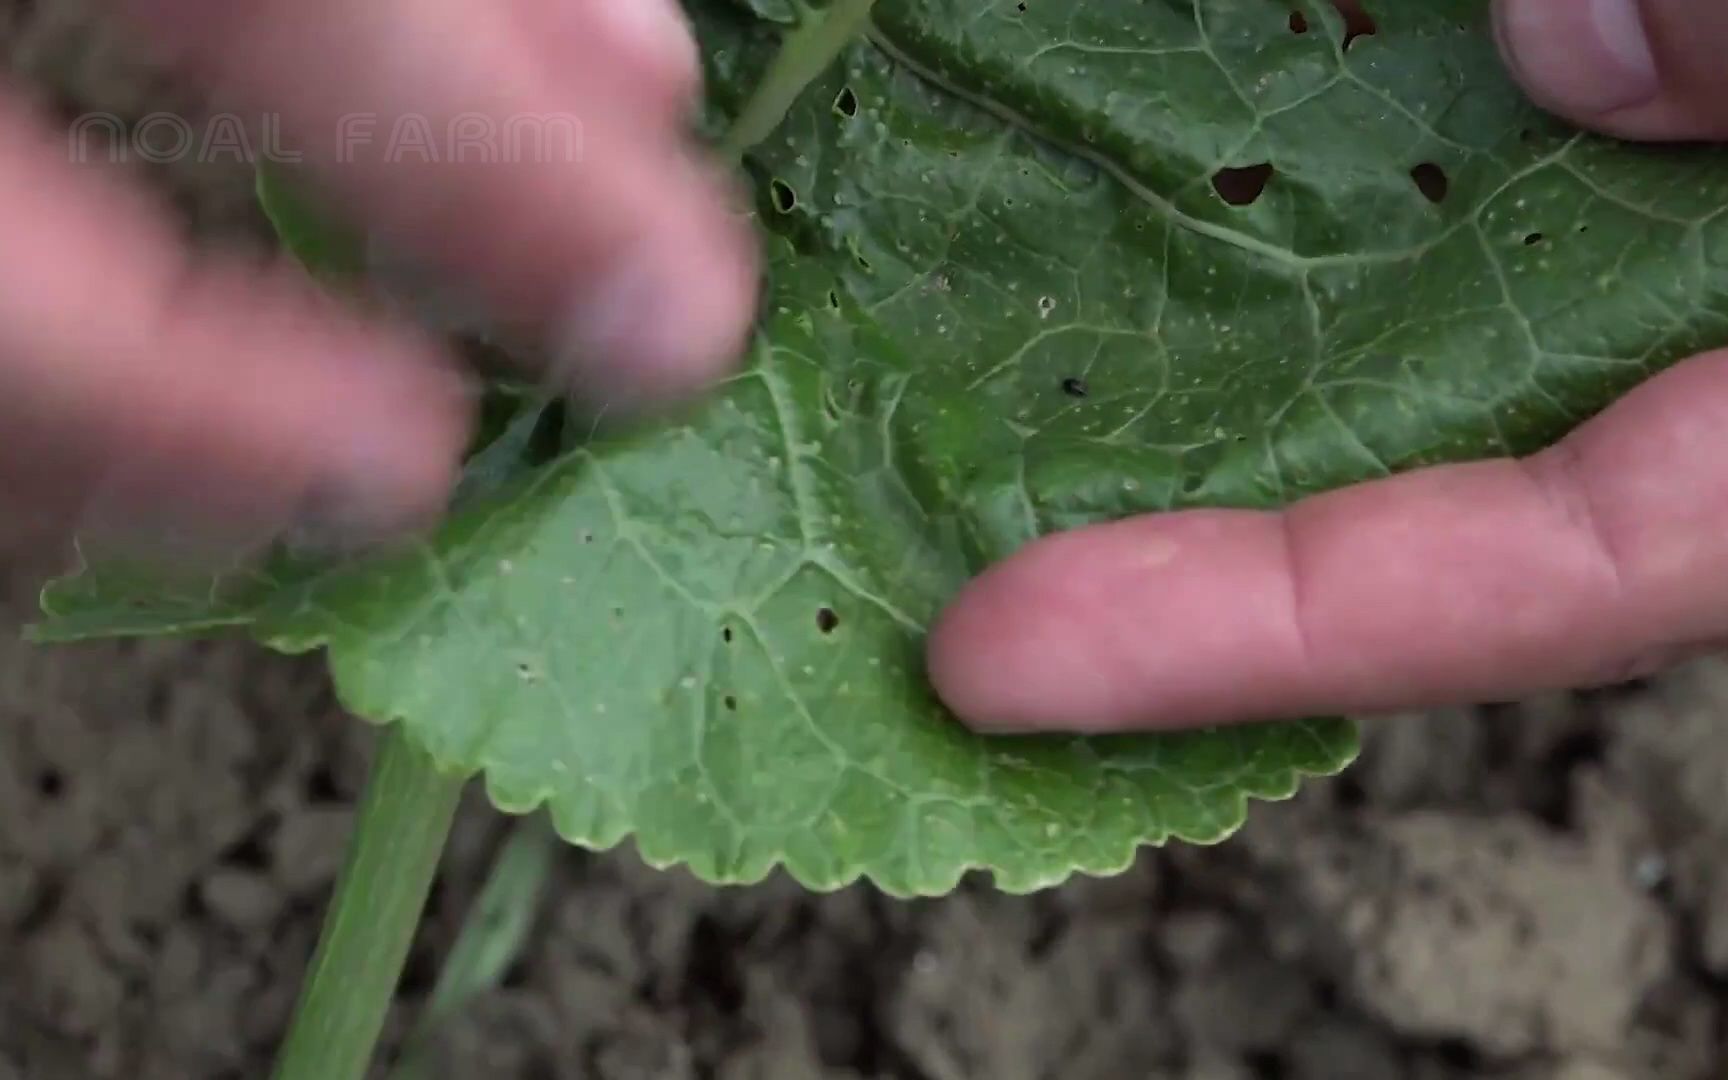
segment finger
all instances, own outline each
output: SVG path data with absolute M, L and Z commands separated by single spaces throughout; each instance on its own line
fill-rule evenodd
M 626 4 L 613 0 L 521 0 L 503 5 L 507 12 L 520 19 L 521 33 L 542 40 L 541 54 L 548 56 L 554 68 L 590 59 L 605 72 L 601 83 L 629 89 L 636 105 L 649 115 L 658 113 L 676 122 L 694 108 L 700 84 L 700 61 L 692 28 L 677 3 L 646 0 Z
M 366 543 L 417 528 L 441 510 L 463 447 L 467 417 L 463 384 L 433 346 L 397 332 L 361 324 L 309 290 L 299 276 L 215 261 L 190 264 L 155 211 L 97 174 L 68 165 L 64 146 L 16 106 L 0 101 L 0 227 L 9 257 L 0 262 L 0 496 L 66 522 L 228 553 L 298 530 Z M 172 542 L 162 532 L 183 526 Z
M 1692 360 L 1649 382 L 1549 451 L 1531 457 L 1425 470 L 1317 496 L 1280 513 L 1202 511 L 1150 516 L 1047 538 L 986 572 L 943 614 L 930 639 L 929 672 L 940 695 L 969 724 L 996 730 L 1123 730 L 1505 700 L 1537 691 L 1581 686 L 1728 634 L 1728 352 Z
M 1714 139 L 1728 135 L 1728 67 L 1721 59 L 1728 48 L 1728 4 L 1718 0 L 1495 0 L 1495 23 L 1502 50 L 1515 76 L 1538 103 L 1578 123 L 1624 138 L 1656 140 Z
M 696 70 L 689 30 L 673 0 L 510 0 L 486 5 L 447 0 L 257 0 L 127 0 L 177 59 L 232 101 L 281 114 L 295 144 L 337 197 L 390 246 L 411 254 L 474 290 L 499 322 L 533 331 L 554 342 L 558 375 L 601 397 L 682 395 L 709 382 L 737 361 L 754 313 L 757 269 L 753 238 L 726 183 L 691 151 L 685 118 Z

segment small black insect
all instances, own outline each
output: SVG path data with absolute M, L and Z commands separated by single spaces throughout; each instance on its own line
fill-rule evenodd
M 1089 390 L 1087 383 L 1083 379 L 1076 377 L 1070 377 L 1063 380 L 1061 385 L 1063 392 L 1069 396 L 1077 398 L 1083 398 L 1088 396 Z

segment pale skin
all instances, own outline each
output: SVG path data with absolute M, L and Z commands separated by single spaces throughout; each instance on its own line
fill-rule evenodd
M 1649 382 L 1553 448 L 1533 457 L 1431 469 L 1337 491 L 1272 514 L 1204 511 L 1153 516 L 1054 536 L 985 571 L 939 618 L 928 646 L 932 683 L 964 723 L 996 732 L 1135 730 L 1502 699 L 1645 674 L 1728 639 L 1728 351 L 1693 358 Z M 346 208 L 572 358 L 543 373 L 574 394 L 650 408 L 691 399 L 738 363 L 756 304 L 759 256 L 734 194 L 685 134 L 698 76 L 694 47 L 671 0 L 253 0 L 117 0 L 145 37 L 234 110 L 276 113 Z M 472 421 L 471 390 L 438 343 L 404 324 L 342 311 L 287 272 L 185 251 L 156 209 L 103 174 L 68 164 L 63 138 L 14 98 L 0 110 L 0 395 L 0 491 L 12 505 L 79 528 L 104 527 L 147 546 L 159 535 L 220 548 L 310 530 L 381 541 L 428 525 L 443 509 Z M 1728 138 L 1728 0 L 1495 0 L 1502 53 L 1535 101 L 1579 124 L 1634 141 Z M 353 112 L 426 115 L 436 131 L 457 113 L 578 115 L 584 124 L 584 166 L 443 169 L 370 157 L 334 164 L 338 117 Z

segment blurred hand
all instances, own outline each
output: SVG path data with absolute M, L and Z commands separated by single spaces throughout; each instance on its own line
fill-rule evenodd
M 1616 682 L 1702 652 L 1728 639 L 1728 351 L 1699 356 L 1650 381 L 1555 447 L 1530 458 L 1430 469 L 1317 496 L 1279 513 L 1204 511 L 1156 515 L 1050 537 L 992 568 L 951 606 L 933 632 L 928 663 L 937 689 L 964 720 L 981 729 L 1010 732 L 1150 729 L 1511 699 L 1537 691 Z M 1535 102 L 1581 125 L 1636 141 L 1728 138 L 1728 0 L 1494 0 L 1495 23 L 1505 61 Z
M 302 151 L 330 192 L 392 245 L 450 273 L 499 317 L 562 347 L 549 378 L 602 399 L 665 400 L 698 390 L 739 357 L 753 314 L 757 281 L 755 240 L 686 136 L 699 73 L 694 44 L 675 0 L 116 0 L 147 41 L 232 108 L 281 117 L 289 149 Z M 93 169 L 72 164 L 64 134 L 50 131 L 15 98 L 0 107 L 0 424 L 0 488 L 12 507 L 179 552 L 257 550 L 280 535 L 317 536 L 345 544 L 385 538 L 433 520 L 443 508 L 468 436 L 471 401 L 456 363 L 410 328 L 362 319 L 317 296 L 297 274 L 187 253 L 153 207 Z M 441 141 L 454 117 L 479 114 L 504 131 L 514 118 L 571 117 L 581 128 L 577 159 L 444 166 L 385 152 L 394 123 L 415 116 Z M 371 114 L 370 142 L 343 143 L 344 116 Z

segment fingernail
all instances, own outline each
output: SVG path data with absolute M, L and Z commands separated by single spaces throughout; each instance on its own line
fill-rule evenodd
M 620 48 L 637 52 L 653 63 L 681 72 L 695 70 L 700 62 L 693 29 L 681 6 L 673 0 L 601 0 L 585 6 L 584 16 L 594 20 L 588 24 L 589 31 Z
M 1661 87 L 1654 54 L 1637 0 L 1502 0 L 1496 7 L 1495 28 L 1503 54 L 1528 91 L 1544 105 L 1577 117 L 1594 116 L 1642 104 L 1656 97 Z
M 632 401 L 681 396 L 714 379 L 737 342 L 739 316 L 730 310 L 724 288 L 705 275 L 692 272 L 690 254 L 663 242 L 650 241 L 625 258 L 572 306 L 555 375 L 566 383 L 565 388 L 591 400 Z

